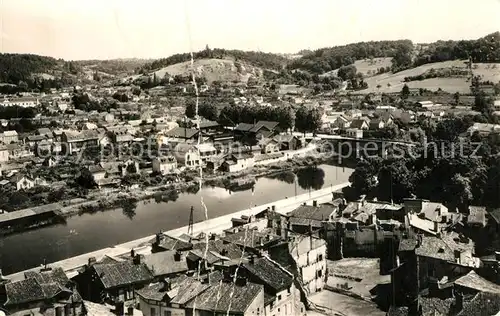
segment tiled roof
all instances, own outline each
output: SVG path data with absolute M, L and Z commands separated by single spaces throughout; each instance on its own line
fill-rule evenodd
M 249 262 L 243 264 L 243 267 L 251 274 L 260 280 L 266 285 L 273 289 L 274 291 L 278 292 L 287 288 L 291 286 L 293 282 L 292 276 L 281 269 L 275 264 L 266 258 L 255 258 L 253 264 Z
M 421 236 L 421 244 L 416 249 L 416 255 L 421 256 L 428 257 L 442 260 L 464 266 L 475 267 L 479 265 L 480 259 L 472 256 L 474 249 L 474 243 L 469 239 L 465 237 L 461 237 L 455 233 L 444 234 L 442 237 L 433 237 Z M 459 259 L 455 257 L 455 251 L 461 254 Z
M 181 250 L 179 251 L 192 249 L 192 244 L 188 242 L 179 239 L 165 234 L 161 234 L 160 237 L 160 243 L 156 245 L 156 244 L 155 245 L 162 248 L 166 250 Z M 157 239 L 156 238 L 151 241 L 155 244 Z
M 462 311 L 460 311 L 456 316 L 472 316 L 497 315 L 500 311 L 500 297 L 498 294 L 484 293 L 477 293 L 470 301 L 464 302 Z
M 240 123 L 233 129 L 236 131 L 248 132 L 249 131 L 253 128 L 254 125 L 252 124 L 244 123 Z
M 126 285 L 142 282 L 146 282 L 153 279 L 153 276 L 145 264 L 135 264 L 129 261 L 122 262 L 111 264 L 96 264 L 92 266 L 101 280 L 105 288 L 111 288 Z
M 400 242 L 399 247 L 399 251 L 411 251 L 415 250 L 417 243 L 418 242 L 414 239 L 402 239 Z
M 182 305 L 185 304 L 201 293 L 209 288 L 209 284 L 204 284 L 197 280 L 193 278 L 186 278 L 182 283 L 182 285 L 178 287 L 178 291 L 176 295 L 169 301 L 173 304 L 178 304 Z
M 37 280 L 33 278 L 23 280 L 19 281 L 5 284 L 5 288 L 7 299 L 5 305 L 15 305 L 43 300 L 47 297 L 42 287 Z
M 367 201 L 362 202 L 352 202 L 348 203 L 344 210 L 343 209 L 342 214 L 346 214 L 353 215 L 361 213 L 365 213 L 369 215 L 376 213 L 377 210 L 391 210 L 396 211 L 401 209 L 402 207 L 396 204 L 394 205 L 387 203 L 381 202 Z
M 208 240 L 208 251 L 214 251 L 224 256 L 228 257 L 232 259 L 237 259 L 241 258 L 241 250 L 238 246 L 233 243 L 225 243 L 221 240 Z M 193 244 L 193 249 L 196 249 L 204 251 L 207 243 L 203 242 Z
M 270 121 L 259 121 L 251 128 L 250 132 L 255 132 L 255 133 L 259 131 L 263 128 L 265 128 L 269 131 L 273 131 L 279 124 L 278 122 Z
M 494 293 L 495 294 L 500 295 L 500 286 L 483 278 L 473 271 L 472 271 L 467 274 L 461 277 L 454 282 L 457 285 L 468 288 L 476 290 L 482 292 Z
M 246 285 L 234 285 L 233 283 L 222 282 L 213 285 L 208 289 L 187 303 L 186 306 L 192 308 L 196 305 L 196 309 L 205 311 L 225 313 L 229 310 L 229 313 L 236 314 L 243 314 L 250 306 L 255 299 L 263 291 L 263 287 L 264 286 L 252 283 L 246 283 Z
M 406 316 L 409 314 L 409 310 L 408 307 L 404 306 L 400 307 L 391 306 L 388 312 L 387 311 L 387 316 Z
M 148 268 L 152 271 L 155 276 L 167 275 L 189 271 L 185 257 L 181 255 L 179 261 L 176 261 L 175 258 L 176 250 L 172 250 L 170 251 L 165 251 L 151 254 L 144 256 L 144 262 Z
M 171 130 L 165 133 L 165 136 L 170 137 L 184 138 L 188 139 L 193 138 L 196 134 L 197 136 L 198 131 L 194 129 L 180 127 L 176 127 Z
M 321 205 L 318 207 L 306 205 L 302 205 L 287 214 L 288 216 L 297 218 L 310 219 L 318 221 L 328 221 L 330 217 L 336 210 L 335 206 L 329 205 Z
M 243 247 L 258 248 L 275 242 L 281 239 L 276 235 L 263 233 L 258 231 L 252 230 L 246 231 L 245 230 L 232 234 L 227 234 L 223 239 L 223 241 L 237 245 Z
M 137 294 L 146 299 L 151 300 L 158 301 L 162 301 L 167 293 L 167 292 L 162 289 L 164 289 L 164 285 L 161 281 L 157 283 L 153 283 L 146 286 L 141 289 L 136 291 Z
M 218 253 L 217 252 L 206 251 L 206 258 L 205 255 L 205 251 L 201 249 L 197 249 L 195 250 L 190 250 L 187 256 L 187 258 L 193 261 L 196 261 L 200 259 L 205 258 L 208 264 L 212 264 L 216 262 L 221 261 L 221 257 L 216 255 Z M 229 258 L 225 259 L 228 260 Z
M 66 274 L 62 268 L 58 267 L 56 268 L 52 268 L 51 270 L 38 272 L 32 271 L 25 272 L 25 279 L 34 278 L 41 284 L 48 283 L 52 283 L 54 282 L 64 287 L 68 284 L 69 280 Z
M 450 315 L 450 310 L 455 299 L 449 298 L 444 300 L 436 297 L 420 297 L 419 302 L 422 309 L 422 316 L 446 315 Z

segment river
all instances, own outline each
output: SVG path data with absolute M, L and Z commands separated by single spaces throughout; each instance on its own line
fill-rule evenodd
M 174 201 L 157 203 L 154 199 L 140 202 L 126 209 L 121 208 L 88 214 L 77 215 L 67 219 L 66 223 L 42 228 L 4 237 L 0 241 L 0 267 L 4 274 L 9 274 L 38 266 L 45 260 L 49 263 L 111 246 L 154 234 L 161 230 L 166 231 L 187 225 L 189 221 L 190 207 L 194 206 L 194 222 L 204 220 L 204 212 L 201 207 L 200 199 L 202 195 L 208 210 L 209 218 L 221 216 L 256 205 L 263 204 L 295 195 L 348 181 L 352 169 L 328 165 L 320 165 L 316 171 L 313 167 L 298 171 L 295 184 L 295 176 L 290 173 L 282 173 L 277 176 L 259 178 L 253 189 L 236 192 L 231 192 L 222 188 L 205 187 L 195 194 L 183 193 Z

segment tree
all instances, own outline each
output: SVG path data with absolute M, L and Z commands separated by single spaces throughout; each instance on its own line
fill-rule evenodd
M 455 105 L 459 105 L 460 99 L 460 93 L 458 92 L 456 92 L 453 96 L 455 104 Z
M 403 99 L 407 99 L 408 98 L 410 94 L 410 90 L 408 86 L 405 84 L 402 89 L 401 92 L 401 96 Z
M 318 190 L 322 188 L 324 184 L 324 180 L 325 174 L 323 169 L 322 169 L 315 166 L 301 169 L 297 173 L 297 180 L 300 187 L 305 190 L 313 189 L 314 190 Z
M 96 183 L 92 174 L 87 168 L 82 168 L 80 172 L 80 176 L 76 179 L 76 181 L 80 186 L 84 188 L 89 189 L 97 187 L 97 183 Z
M 185 114 L 187 117 L 192 119 L 195 118 L 196 112 L 196 106 L 194 102 L 188 102 L 188 104 L 186 104 Z
M 347 65 L 349 66 L 344 66 L 339 68 L 338 73 L 337 75 L 345 81 L 351 80 L 355 78 L 357 73 L 357 68 L 353 65 Z
M 473 110 L 486 114 L 490 114 L 492 112 L 493 102 L 491 98 L 487 98 L 484 93 L 485 92 L 478 92 L 475 96 L 474 104 L 473 106 Z

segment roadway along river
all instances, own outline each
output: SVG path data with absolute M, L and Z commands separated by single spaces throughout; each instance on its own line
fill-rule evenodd
M 319 171 L 312 169 L 306 169 L 297 174 L 297 183 L 293 182 L 293 175 L 287 174 L 277 178 L 259 178 L 252 191 L 230 192 L 222 188 L 204 188 L 195 194 L 181 193 L 175 202 L 162 202 L 158 203 L 154 200 L 137 202 L 137 207 L 130 210 L 117 209 L 71 217 L 65 224 L 60 224 L 5 237 L 0 240 L 0 267 L 5 275 L 35 267 L 43 263 L 44 259 L 48 262 L 54 262 L 70 257 L 119 244 L 153 234 L 161 230 L 165 231 L 188 225 L 190 209 L 194 205 L 194 222 L 204 220 L 204 213 L 201 209 L 200 196 L 202 196 L 207 207 L 209 218 L 213 218 L 224 215 L 253 206 L 267 203 L 309 191 L 348 181 L 352 169 L 327 165 L 319 165 Z

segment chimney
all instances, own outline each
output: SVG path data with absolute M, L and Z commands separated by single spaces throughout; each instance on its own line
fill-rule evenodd
M 163 233 L 159 232 L 161 233 L 157 233 L 156 236 L 156 244 L 159 244 L 161 241 L 161 234 Z
M 95 257 L 89 257 L 88 260 L 88 266 L 91 266 L 97 262 L 95 261 L 97 261 Z
M 236 280 L 236 285 L 241 286 L 246 286 L 247 284 L 247 279 L 243 277 L 238 277 Z
M 129 306 L 127 309 L 127 315 L 129 316 L 133 316 L 134 312 L 134 308 L 133 306 Z
M 313 200 L 313 206 L 315 207 L 319 206 L 317 204 L 317 200 Z
M 377 217 L 375 213 L 371 214 L 371 224 L 372 224 L 376 225 L 377 221 Z
M 170 291 L 171 289 L 171 283 L 169 278 L 166 278 L 161 280 L 162 286 L 162 290 L 165 291 Z
M 135 250 L 132 248 L 130 254 L 132 259 L 133 258 L 135 257 Z
M 440 206 L 438 206 L 436 210 L 437 212 L 437 216 L 440 217 L 442 216 L 442 211 Z
M 439 232 L 439 222 L 435 221 L 434 222 L 434 230 L 435 232 Z
M 457 292 L 456 296 L 455 294 L 455 299 L 456 309 L 457 311 L 461 311 L 463 308 L 463 294 L 459 292 Z
M 141 255 L 137 254 L 136 254 L 133 259 L 133 263 L 136 265 L 142 264 L 141 263 L 142 260 Z
M 123 315 L 124 313 L 124 302 L 122 301 L 117 301 L 115 304 L 115 314 L 119 315 Z
M 174 260 L 177 262 L 181 261 L 181 253 L 179 251 L 175 251 L 177 252 L 174 254 Z

